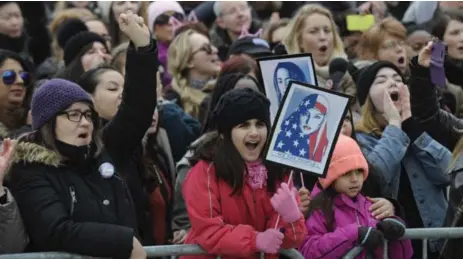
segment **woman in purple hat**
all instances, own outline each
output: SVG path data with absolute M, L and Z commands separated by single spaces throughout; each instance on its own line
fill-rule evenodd
M 60 251 L 97 257 L 124 258 L 146 258 L 146 254 L 141 244 L 134 203 L 126 183 L 126 179 L 118 170 L 129 161 L 132 154 L 141 141 L 151 123 L 156 103 L 156 76 L 145 72 L 140 66 L 150 69 L 157 66 L 157 56 L 154 43 L 142 18 L 137 15 L 129 13 L 119 16 L 120 29 L 131 39 L 127 64 L 127 82 L 124 97 L 120 105 L 118 114 L 101 130 L 99 117 L 95 110 L 92 98 L 79 85 L 63 79 L 52 79 L 40 87 L 33 95 L 31 109 L 33 132 L 21 137 L 18 141 L 10 170 L 11 189 L 24 220 L 24 224 L 29 234 L 33 251 Z

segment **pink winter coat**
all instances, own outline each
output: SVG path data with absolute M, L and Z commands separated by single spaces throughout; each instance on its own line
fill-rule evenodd
M 368 226 L 375 227 L 378 221 L 369 213 L 368 208 L 373 204 L 361 194 L 357 195 L 356 201 L 343 194 L 335 197 L 333 202 L 334 208 L 334 218 L 335 224 L 333 232 L 328 232 L 324 216 L 320 211 L 316 211 L 307 219 L 306 223 L 308 234 L 304 239 L 302 246 L 300 248 L 300 252 L 307 258 L 317 259 L 320 258 L 341 258 L 349 251 L 353 248 L 358 245 L 358 230 L 359 226 Z M 388 250 L 389 258 L 400 259 L 408 259 L 412 257 L 413 253 L 410 240 L 401 240 L 388 243 Z M 383 250 L 382 245 L 374 251 L 376 258 L 382 258 Z M 366 252 L 364 250 L 357 258 L 362 259 L 366 258 Z

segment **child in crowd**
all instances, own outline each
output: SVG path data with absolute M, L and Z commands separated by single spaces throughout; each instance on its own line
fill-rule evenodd
M 300 249 L 305 258 L 340 258 L 356 246 L 363 246 L 363 250 L 358 258 L 382 258 L 384 240 L 389 241 L 388 248 L 389 258 L 400 259 L 410 259 L 413 253 L 410 240 L 397 240 L 403 236 L 406 227 L 398 217 L 390 217 L 379 221 L 374 218 L 368 210 L 372 203 L 360 193 L 363 183 L 368 176 L 368 164 L 358 145 L 352 138 L 341 135 L 336 143 L 326 178 L 320 178 L 318 184 L 322 190 L 312 201 L 309 208 L 309 216 L 306 222 L 308 233 Z
M 303 216 L 299 208 L 296 192 L 285 183 L 288 179 L 287 172 L 264 164 L 262 156 L 268 141 L 270 126 L 269 100 L 262 94 L 249 88 L 230 90 L 221 97 L 213 112 L 212 120 L 217 130 L 215 136 L 194 151 L 198 161 L 188 173 L 183 186 L 183 193 L 191 225 L 191 229 L 186 239 L 185 244 L 197 244 L 207 251 L 209 255 L 200 256 L 184 256 L 183 259 L 192 258 L 215 258 L 218 254 L 224 258 L 257 258 L 259 254 L 264 253 L 267 259 L 278 258 L 278 250 L 298 247 L 306 233 Z

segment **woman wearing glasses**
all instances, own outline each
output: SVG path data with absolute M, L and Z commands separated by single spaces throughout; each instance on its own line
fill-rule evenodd
M 1 77 L 0 84 L 0 140 L 8 136 L 11 132 L 20 128 L 26 123 L 28 108 L 32 91 L 30 85 L 32 85 L 31 70 L 27 63 L 16 53 L 6 50 L 0 49 L 0 73 Z
M 199 114 L 200 104 L 207 95 L 203 90 L 208 82 L 219 74 L 221 67 L 221 62 L 217 54 L 217 48 L 211 44 L 209 37 L 194 30 L 190 29 L 179 34 L 169 46 L 168 55 L 168 70 L 173 77 L 171 85 L 172 90 L 165 98 L 176 100 L 177 104 L 182 107 L 185 111 L 193 117 L 198 118 Z
M 97 257 L 124 258 L 147 258 L 141 243 L 134 204 L 126 182 L 126 177 L 120 169 L 131 163 L 131 157 L 151 124 L 156 102 L 156 76 L 146 72 L 156 67 L 157 59 L 154 43 L 151 39 L 150 34 L 141 17 L 131 14 L 121 14 L 119 23 L 122 31 L 131 39 L 127 60 L 127 77 L 124 98 L 121 103 L 117 115 L 102 129 L 91 96 L 77 84 L 61 79 L 53 79 L 46 82 L 34 93 L 31 105 L 32 125 L 34 132 L 23 136 L 18 141 L 10 172 L 10 186 L 24 220 L 24 224 L 30 235 L 32 251 L 61 251 Z

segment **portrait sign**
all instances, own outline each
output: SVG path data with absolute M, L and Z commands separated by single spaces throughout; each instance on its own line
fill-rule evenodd
M 291 80 L 306 83 L 313 85 L 318 86 L 315 74 L 313 60 L 310 53 L 303 53 L 305 54 L 288 55 L 274 56 L 257 59 L 257 61 L 260 73 L 260 80 L 264 87 L 265 94 L 271 103 L 270 108 L 271 122 L 273 124 L 280 104 Z
M 269 146 L 265 152 L 264 156 L 267 161 L 278 164 L 291 169 L 305 173 L 312 173 L 319 177 L 325 177 L 330 161 L 332 152 L 343 124 L 344 117 L 348 110 L 348 106 L 350 97 L 344 94 L 335 92 L 304 83 L 291 80 L 283 99 L 272 127 Z

